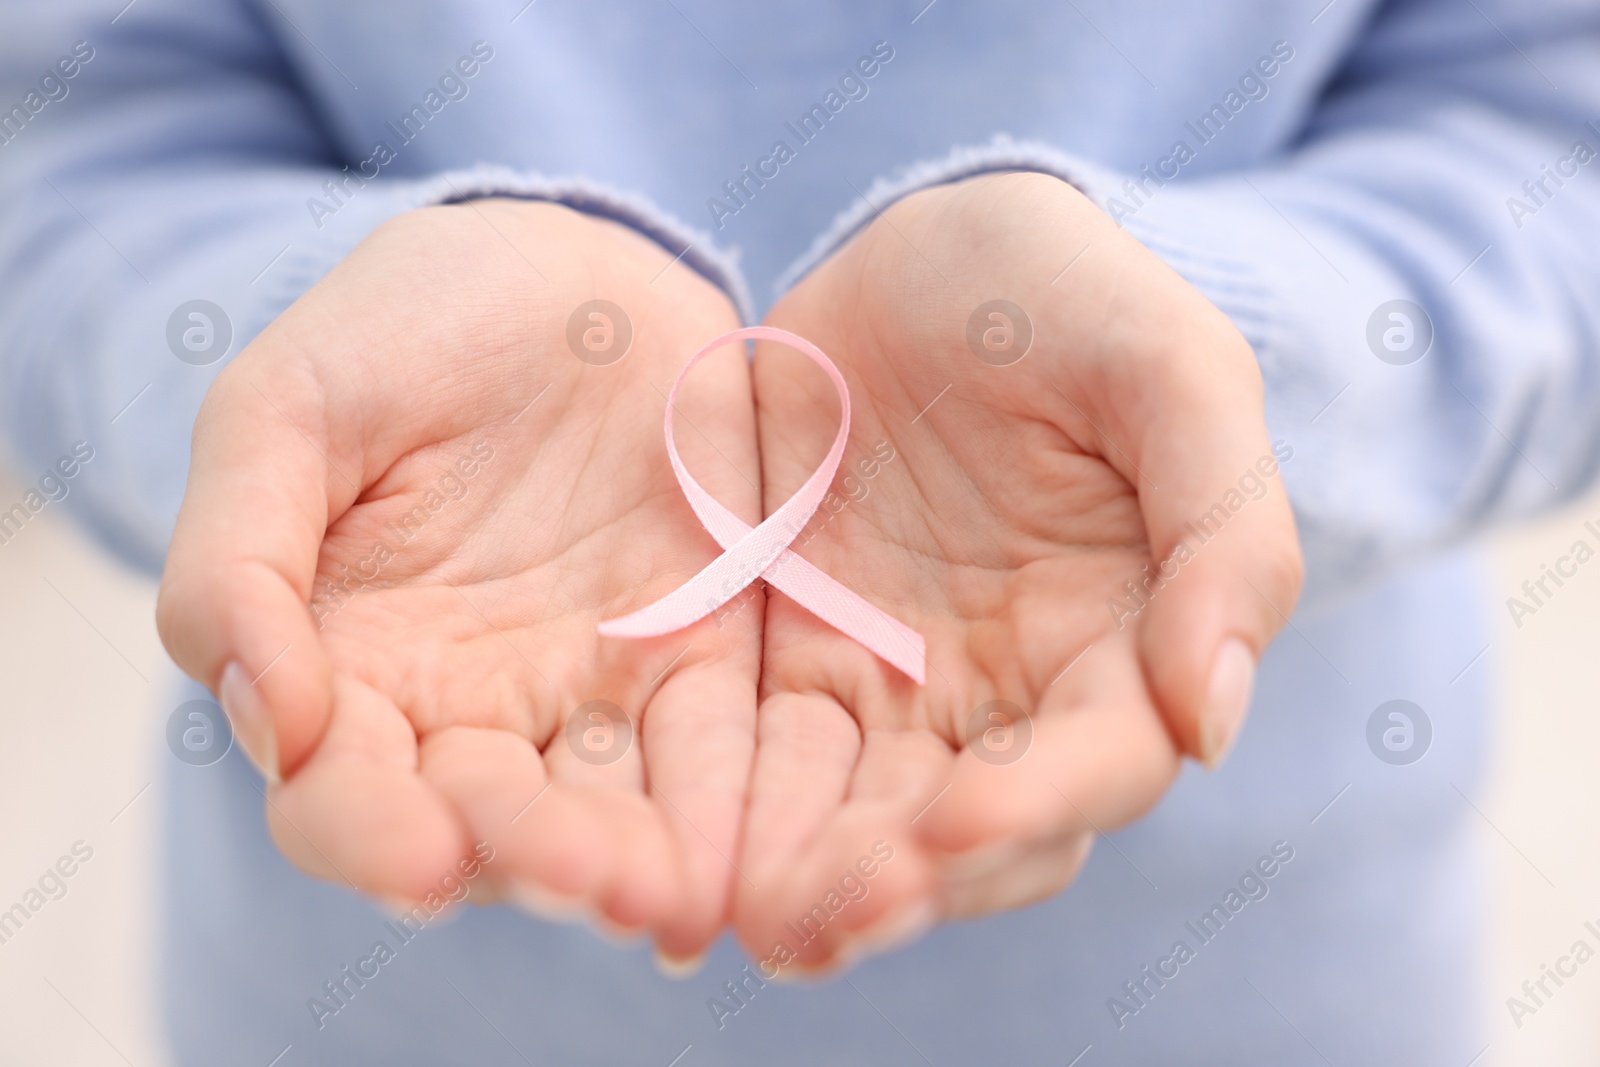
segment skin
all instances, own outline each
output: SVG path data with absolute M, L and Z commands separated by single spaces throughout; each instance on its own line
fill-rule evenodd
M 214 688 L 231 660 L 256 684 L 220 694 L 248 751 L 284 779 L 266 791 L 266 814 L 280 848 L 305 870 L 396 901 L 420 900 L 480 840 L 495 849 L 473 899 L 511 896 L 544 913 L 587 914 L 618 930 L 648 930 L 671 955 L 695 953 L 723 926 L 752 752 L 761 609 L 647 642 L 599 638 L 596 624 L 650 602 L 688 578 L 719 551 L 687 506 L 668 465 L 661 433 L 664 394 L 687 352 L 738 321 L 722 293 L 632 230 L 552 205 L 487 201 L 414 212 L 383 226 L 249 345 L 215 381 L 196 424 L 191 474 L 157 611 L 164 642 L 183 669 Z M 704 485 L 749 522 L 759 517 L 753 411 L 746 359 L 732 347 L 700 365 L 680 407 L 681 451 Z M 627 355 L 607 367 L 581 362 L 567 346 L 568 314 L 596 296 L 623 306 L 636 332 Z M 634 741 L 614 763 L 585 763 L 562 731 L 576 707 L 594 698 L 614 701 L 631 719 Z M 398 547 L 369 584 L 319 620 L 306 610 L 319 580 L 361 570 L 379 537 Z M 484 442 L 494 451 L 449 503 L 428 495 Z M 254 700 L 273 725 L 277 759 L 245 720 Z M 415 506 L 437 508 L 406 543 L 391 531 Z
M 761 959 L 782 939 L 800 951 L 795 970 L 822 967 L 913 935 L 932 921 L 1022 905 L 1059 891 L 1080 868 L 1094 831 L 1126 824 L 1150 808 L 1174 778 L 1182 753 L 1218 758 L 1201 729 L 1213 661 L 1221 641 L 1236 637 L 1256 656 L 1281 625 L 1298 592 L 1301 568 L 1291 514 L 1280 487 L 1251 502 L 1131 619 L 1118 620 L 1106 604 L 1173 551 L 1187 521 L 1202 515 L 1272 450 L 1263 425 L 1261 382 L 1250 347 L 1217 309 L 1071 187 L 1043 174 L 1001 174 L 933 188 L 898 202 L 790 292 L 767 319 L 819 343 L 848 378 L 854 413 L 846 464 L 886 440 L 898 455 L 801 552 L 926 637 L 928 682 L 920 688 L 774 590 L 769 592 L 758 747 L 741 863 L 735 917 L 740 939 Z M 754 366 L 767 510 L 778 506 L 814 468 L 839 418 L 833 389 L 801 356 L 765 345 Z M 981 361 L 967 344 L 966 324 L 974 308 L 998 296 L 1022 306 L 1036 331 L 1028 354 L 1006 367 Z M 782 926 L 807 914 L 879 840 L 895 850 L 862 901 L 848 905 L 803 948 Z M 968 740 L 994 725 L 980 706 L 1006 699 L 1027 713 L 1032 739 L 1014 762 L 980 760 Z
M 695 956 L 729 923 L 758 959 L 879 842 L 895 852 L 786 973 L 831 967 L 947 918 L 1020 905 L 1057 891 L 1079 868 L 1093 835 L 1147 811 L 1189 753 L 1215 763 L 1234 731 L 1209 729 L 1217 649 L 1235 639 L 1257 657 L 1292 607 L 1301 573 L 1291 514 L 1275 480 L 1121 627 L 1106 604 L 1270 452 L 1254 356 L 1224 315 L 1067 185 L 1047 176 L 1007 174 L 933 188 L 898 202 L 787 295 L 767 319 L 819 343 L 848 378 L 855 417 L 837 489 L 856 498 L 797 549 L 928 639 L 928 683 L 921 689 L 778 593 L 753 587 L 734 610 L 648 642 L 599 638 L 594 628 L 675 588 L 718 554 L 673 480 L 660 435 L 666 388 L 690 353 L 737 322 L 721 293 L 632 231 L 551 205 L 493 201 L 413 212 L 381 228 L 236 358 L 206 397 L 158 611 L 163 638 L 179 665 L 220 693 L 245 747 L 269 773 L 266 814 L 280 848 L 305 870 L 390 898 L 419 899 L 479 840 L 496 849 L 471 899 L 508 895 L 543 913 L 583 913 L 613 929 L 648 931 L 669 960 Z M 837 400 L 819 369 L 783 346 L 762 344 L 752 365 L 733 347 L 703 362 L 680 397 L 678 446 L 701 484 L 749 523 L 776 509 L 814 469 L 838 426 Z M 338 611 L 307 609 L 319 580 L 366 568 L 373 544 L 483 441 L 494 454 Z M 577 360 L 565 340 L 571 310 L 599 296 L 623 306 L 636 332 L 627 356 L 605 368 Z M 978 360 L 965 340 L 971 310 L 999 295 L 1026 308 L 1036 335 L 1026 356 L 1006 367 Z M 634 744 L 613 764 L 583 762 L 563 731 L 575 707 L 595 698 L 615 701 L 633 722 Z M 974 712 L 996 698 L 1020 707 L 1031 733 L 1020 759 L 987 763 L 967 745 Z M 866 480 L 859 465 L 881 441 L 895 453 Z

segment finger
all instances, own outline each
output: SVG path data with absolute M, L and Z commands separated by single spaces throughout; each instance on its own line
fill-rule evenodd
M 942 866 L 939 894 L 941 913 L 950 918 L 971 917 L 1022 907 L 1048 898 L 1065 888 L 1077 876 L 1091 849 L 1094 835 L 1069 832 L 1045 841 L 1020 845 L 1006 843 L 977 862 L 952 861 Z
M 1253 351 L 1227 317 L 1166 265 L 1104 218 L 1085 215 L 1095 246 L 1122 245 L 1116 274 L 1084 275 L 1071 300 L 1037 300 L 1040 336 L 1071 338 L 1084 321 L 1103 323 L 1093 353 L 1065 368 L 1043 360 L 1029 373 L 1050 372 L 1037 391 L 1056 406 L 1058 425 L 1071 427 L 1136 488 L 1153 561 L 1112 609 L 1120 626 L 1139 626 L 1142 658 L 1159 706 L 1181 749 L 1215 766 L 1242 724 L 1259 655 L 1285 622 L 1299 591 L 1301 564 L 1294 522 L 1277 467 L 1293 453 L 1269 441 L 1264 425 L 1262 380 Z
M 1028 844 L 1063 835 L 1113 829 L 1145 813 L 1176 776 L 1179 756 L 1162 720 L 1151 704 L 1129 638 L 1100 641 L 1056 685 L 1043 708 L 1031 711 L 1027 722 L 1028 736 L 1018 756 L 1009 749 L 1003 763 L 981 748 L 967 747 L 956 757 L 948 790 L 934 801 L 916 824 L 921 841 L 939 853 L 979 856 L 978 850 L 1005 843 Z
M 860 948 L 910 937 L 933 920 L 933 871 L 913 840 L 911 822 L 922 784 L 940 775 L 939 766 L 949 764 L 949 749 L 928 734 L 871 731 L 864 745 L 854 721 L 835 701 L 816 695 L 782 694 L 769 699 L 763 709 L 745 852 L 754 886 L 740 885 L 735 924 L 742 940 L 759 958 L 803 972 L 825 968 Z
M 852 962 L 870 952 L 882 952 L 915 939 L 944 914 L 939 898 L 935 858 L 927 855 L 916 838 L 915 824 L 928 804 L 923 800 L 949 780 L 955 758 L 950 748 L 939 736 L 922 729 L 898 730 L 868 729 L 855 771 L 848 800 L 820 840 L 833 846 L 816 850 L 826 856 L 816 865 L 812 897 L 828 904 L 830 892 L 849 890 L 871 895 L 850 903 L 829 926 L 817 950 L 842 962 Z M 867 875 L 869 855 L 881 860 L 879 874 L 855 879 L 865 884 L 859 889 L 847 880 L 849 849 L 871 842 L 868 850 L 855 856 L 855 875 Z
M 308 872 L 381 896 L 421 901 L 468 851 L 461 824 L 439 793 L 417 775 L 417 743 L 408 721 L 393 704 L 363 684 L 342 676 L 335 680 L 334 709 L 322 744 L 292 779 L 267 791 L 268 823 L 275 841 L 289 858 Z
M 311 422 L 303 412 L 275 404 L 232 366 L 214 384 L 195 426 L 188 484 L 168 554 L 157 610 L 158 626 L 166 648 L 182 669 L 218 693 L 244 750 L 271 781 L 296 770 L 328 725 L 332 697 L 331 669 L 307 606 L 318 554 L 330 512 L 330 480 L 338 477 L 292 419 Z
M 798 954 L 797 967 L 800 973 L 825 971 L 852 962 L 870 952 L 882 952 L 917 938 L 939 919 L 936 869 L 926 851 L 916 846 L 903 805 L 879 801 L 846 805 L 796 865 L 794 878 L 776 898 L 774 918 L 784 920 L 772 937 L 792 944 Z
M 764 881 L 740 903 L 750 902 L 738 914 L 736 925 L 741 940 L 757 958 L 779 957 L 779 963 L 793 974 L 817 973 L 871 949 L 882 949 L 914 937 L 937 920 L 936 871 L 927 853 L 916 845 L 904 803 L 876 800 L 850 803 L 837 810 L 804 849 L 789 860 L 780 879 Z
M 740 832 L 755 749 L 755 665 L 712 663 L 680 670 L 667 679 L 648 705 L 643 724 L 650 793 L 662 807 L 667 826 L 678 849 L 684 874 L 680 908 L 658 932 L 658 948 L 671 962 L 693 958 L 703 951 L 727 919 L 731 891 L 738 874 Z
M 1233 326 L 1197 294 L 1184 290 L 1196 306 L 1174 312 L 1183 329 L 1164 334 L 1174 339 L 1121 366 L 1108 390 L 1107 423 L 1117 425 L 1128 454 L 1109 453 L 1137 486 L 1152 557 L 1151 565 L 1112 609 L 1122 627 L 1137 623 L 1144 666 L 1159 705 L 1181 748 L 1214 767 L 1235 737 L 1248 707 L 1256 664 L 1265 647 L 1285 623 L 1300 589 L 1302 566 L 1292 511 L 1284 491 L 1280 465 L 1293 456 L 1286 442 L 1270 442 L 1264 428 L 1261 378 L 1249 347 Z
M 663 814 L 645 795 L 646 769 L 638 717 L 625 708 L 626 721 L 599 728 L 609 716 L 577 717 L 584 704 L 568 715 L 568 723 L 539 752 L 518 734 L 498 743 L 512 756 L 510 794 L 500 778 L 484 778 L 474 761 L 457 764 L 455 794 L 482 812 L 485 802 L 504 815 L 507 803 L 519 799 L 536 780 L 549 783 L 537 803 L 555 802 L 536 815 L 529 811 L 534 837 L 511 854 L 528 861 L 533 877 L 520 883 L 524 900 L 538 914 L 586 912 L 603 931 L 622 941 L 665 921 L 683 895 L 682 863 Z M 579 848 L 591 876 L 575 894 L 560 880 Z M 592 837 L 559 841 L 540 829 L 556 820 L 568 833 L 576 825 Z M 579 821 L 560 815 L 562 809 L 587 812 Z M 535 756 L 542 762 L 545 776 L 530 772 Z M 543 880 L 553 870 L 555 883 Z
M 786 862 L 810 843 L 830 815 L 844 802 L 861 742 L 858 724 L 836 701 L 818 694 L 779 693 L 764 699 L 759 710 L 757 746 L 750 787 L 741 865 L 750 879 L 757 884 L 779 880 Z
M 537 749 L 510 731 L 454 726 L 430 736 L 422 745 L 422 773 L 457 809 L 475 840 L 486 840 L 495 849 L 494 880 L 515 900 L 543 918 L 559 921 L 590 917 L 611 933 L 622 937 L 660 924 L 673 913 L 681 896 L 681 864 L 661 813 L 638 791 L 605 784 L 573 783 L 549 777 Z
M 734 923 L 740 937 L 758 959 L 767 958 L 787 917 L 784 887 L 790 883 L 798 857 L 811 847 L 815 839 L 846 798 L 861 739 L 855 720 L 835 701 L 819 694 L 778 693 L 765 699 L 759 709 L 756 753 L 752 773 L 740 857 L 740 881 L 735 886 Z
M 1142 657 L 1156 697 L 1185 750 L 1215 767 L 1235 738 L 1248 708 L 1257 663 L 1263 650 L 1287 621 L 1301 586 L 1302 566 L 1293 516 L 1282 482 L 1280 464 L 1293 455 L 1287 443 L 1270 443 L 1262 427 L 1259 381 L 1251 367 L 1252 394 L 1242 398 L 1224 394 L 1193 405 L 1175 404 L 1164 428 L 1140 451 L 1163 490 L 1141 490 L 1141 503 L 1156 558 L 1167 561 L 1156 579 L 1169 572 L 1174 577 L 1151 600 L 1140 630 Z
M 573 787 L 553 784 L 538 750 L 525 739 L 507 730 L 458 726 L 437 731 L 422 742 L 419 755 L 420 773 L 458 810 L 472 838 L 488 842 L 495 849 L 493 880 L 512 896 L 550 919 L 580 915 L 598 896 L 613 865 L 612 841 L 599 814 Z

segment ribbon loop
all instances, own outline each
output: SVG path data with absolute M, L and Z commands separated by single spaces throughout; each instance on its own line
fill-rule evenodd
M 922 685 L 925 677 L 925 642 L 917 633 L 800 557 L 790 547 L 821 503 L 842 459 L 850 428 L 851 410 L 847 384 L 836 366 L 815 344 L 784 329 L 760 326 L 732 331 L 712 340 L 690 358 L 671 387 L 665 415 L 666 448 L 672 468 L 690 506 L 710 534 L 725 551 L 677 589 L 644 608 L 598 625 L 604 636 L 639 638 L 660 636 L 690 626 L 723 605 L 760 578 Z M 768 340 L 788 345 L 807 356 L 827 373 L 838 393 L 841 409 L 840 423 L 833 444 L 820 465 L 794 495 L 754 528 L 723 506 L 694 479 L 682 461 L 675 442 L 675 400 L 691 369 L 707 354 L 727 344 L 751 339 Z

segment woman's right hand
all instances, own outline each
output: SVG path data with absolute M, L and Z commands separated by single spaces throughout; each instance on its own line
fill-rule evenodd
M 725 922 L 754 740 L 762 603 L 656 640 L 601 639 L 596 624 L 652 601 L 696 572 L 718 552 L 677 488 L 660 432 L 668 384 L 696 347 L 739 323 L 722 292 L 633 230 L 549 203 L 489 200 L 415 211 L 385 224 L 256 338 L 214 382 L 195 427 L 190 479 L 162 581 L 158 615 L 164 643 L 182 668 L 219 694 L 243 747 L 268 778 L 267 817 L 278 846 L 304 870 L 392 899 L 420 900 L 482 840 L 494 848 L 483 881 L 538 908 L 573 907 L 626 929 L 650 929 L 668 957 L 699 953 Z M 679 405 L 684 458 L 710 492 L 753 525 L 761 515 L 753 401 L 743 352 L 731 346 L 705 361 Z

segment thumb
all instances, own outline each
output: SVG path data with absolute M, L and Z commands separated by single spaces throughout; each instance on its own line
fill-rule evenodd
M 1166 371 L 1157 383 L 1145 382 L 1144 397 L 1149 402 L 1136 441 L 1140 502 L 1153 562 L 1123 599 L 1126 614 L 1112 606 L 1121 623 L 1137 619 L 1142 666 L 1178 747 L 1214 768 L 1228 749 L 1246 717 L 1261 652 L 1286 622 L 1300 590 L 1302 564 L 1292 511 L 1284 489 L 1280 466 L 1294 455 L 1288 442 L 1269 442 L 1264 424 L 1261 380 L 1251 351 L 1235 332 Z
M 269 395 L 249 379 L 243 356 L 220 375 L 207 395 L 194 429 L 188 484 L 168 553 L 157 608 L 158 628 L 166 649 L 183 670 L 216 692 L 247 755 L 272 782 L 296 768 L 317 745 L 328 722 L 332 700 L 331 669 L 308 605 L 318 557 L 331 509 L 330 494 L 353 500 L 359 488 L 346 482 L 328 460 L 319 401 L 289 399 L 278 375 Z

